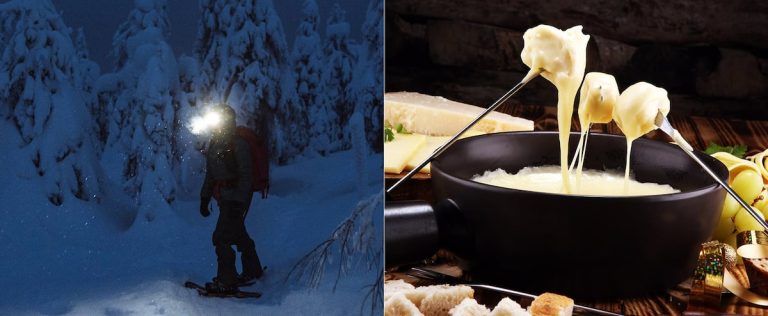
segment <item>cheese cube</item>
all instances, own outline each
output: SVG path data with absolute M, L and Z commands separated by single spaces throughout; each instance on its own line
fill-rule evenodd
M 425 143 L 426 135 L 412 134 L 403 134 L 395 133 L 394 140 L 384 143 L 384 171 L 387 173 L 394 173 L 398 174 L 403 171 L 407 163 L 421 146 Z

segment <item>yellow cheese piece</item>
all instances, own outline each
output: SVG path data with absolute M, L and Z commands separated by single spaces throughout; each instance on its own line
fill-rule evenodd
M 384 117 L 385 125 L 394 126 L 401 124 L 408 131 L 426 135 L 443 136 L 452 136 L 458 132 L 485 110 L 484 108 L 453 101 L 440 97 L 410 92 L 396 92 L 394 93 L 386 93 L 384 99 Z M 532 121 L 493 111 L 471 129 L 487 133 L 510 131 L 532 131 L 534 126 Z
M 450 140 L 453 136 L 426 136 L 425 144 L 419 148 L 413 156 L 407 163 L 405 169 L 408 170 L 413 170 L 422 162 L 426 159 L 436 150 L 441 146 Z M 481 132 L 469 130 L 459 138 L 463 138 L 485 134 Z M 428 164 L 419 171 L 421 173 L 431 173 L 431 163 Z
M 401 134 L 395 133 L 394 140 L 384 143 L 384 171 L 387 173 L 394 173 L 398 174 L 403 171 L 408 161 L 425 142 L 426 136 L 417 134 Z

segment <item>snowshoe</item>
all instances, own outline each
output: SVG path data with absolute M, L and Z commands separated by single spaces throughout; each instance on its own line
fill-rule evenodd
M 214 285 L 208 286 L 213 282 L 206 283 L 206 286 L 202 286 L 196 283 L 188 281 L 183 285 L 188 288 L 195 289 L 200 296 L 213 297 L 220 297 L 227 298 L 225 297 L 240 298 L 259 298 L 262 294 L 258 292 L 241 291 L 235 286 L 233 291 L 232 288 L 226 288 L 224 289 L 218 288 Z

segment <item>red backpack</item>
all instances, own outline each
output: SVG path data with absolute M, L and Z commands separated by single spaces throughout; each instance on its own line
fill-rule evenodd
M 236 129 L 236 134 L 245 140 L 249 145 L 251 152 L 253 171 L 252 179 L 253 187 L 253 192 L 262 192 L 262 198 L 266 198 L 269 190 L 269 159 L 267 147 L 264 141 L 256 135 L 254 131 L 246 127 L 238 126 Z

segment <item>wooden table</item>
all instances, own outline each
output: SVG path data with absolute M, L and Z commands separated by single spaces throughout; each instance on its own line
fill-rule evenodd
M 768 308 L 762 308 L 743 301 L 730 294 L 723 295 L 720 306 L 687 306 L 687 289 L 684 283 L 664 293 L 639 297 L 601 301 L 577 301 L 578 304 L 629 315 L 691 315 L 714 314 L 760 315 L 768 315 Z M 678 117 L 671 115 L 670 121 L 696 149 L 703 150 L 710 143 L 716 143 L 720 145 L 732 145 L 743 144 L 748 146 L 750 154 L 768 148 L 768 121 L 751 121 L 698 117 Z M 508 107 L 502 106 L 499 111 L 535 121 L 535 130 L 557 130 L 556 108 L 541 106 L 520 106 Z M 389 197 L 393 200 L 415 199 L 433 202 L 429 175 L 421 174 L 405 183 Z M 450 255 L 440 250 L 437 255 L 419 266 L 428 268 L 459 277 L 465 273 L 451 260 Z M 426 285 L 425 281 L 406 276 L 403 270 L 390 269 L 386 275 L 387 279 L 399 278 L 418 285 Z M 622 134 L 615 123 L 593 125 L 590 131 L 615 134 Z M 386 174 L 385 179 L 386 187 L 390 186 L 403 175 Z M 669 140 L 666 136 L 658 132 L 653 132 L 645 137 L 656 139 Z M 574 119 L 573 130 L 579 130 L 578 121 Z M 525 306 L 530 302 L 517 300 Z

